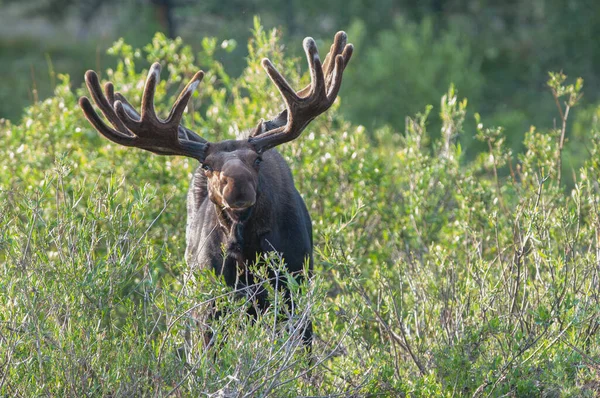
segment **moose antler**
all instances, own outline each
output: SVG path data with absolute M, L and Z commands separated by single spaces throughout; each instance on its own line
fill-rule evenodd
M 183 113 L 194 91 L 204 76 L 204 72 L 199 70 L 183 90 L 174 104 L 167 118 L 163 120 L 157 117 L 154 107 L 154 96 L 160 73 L 160 63 L 154 63 L 149 70 L 142 98 L 141 115 L 137 113 L 121 93 L 114 93 L 114 86 L 109 82 L 105 84 L 105 93 L 103 93 L 96 72 L 89 70 L 85 75 L 86 84 L 95 103 L 114 128 L 107 125 L 95 111 L 90 101 L 87 97 L 80 98 L 79 103 L 86 117 L 95 128 L 99 132 L 111 141 L 121 145 L 139 148 L 163 155 L 181 155 L 191 157 L 203 161 L 208 144 L 205 140 L 192 131 L 180 125 Z
M 353 44 L 346 44 L 347 36 L 345 32 L 338 32 L 322 67 L 314 39 L 307 37 L 303 43 L 309 65 L 311 77 L 311 83 L 303 89 L 297 92 L 293 90 L 287 81 L 276 69 L 268 59 L 263 59 L 262 64 L 270 78 L 277 87 L 285 102 L 286 109 L 273 119 L 266 122 L 261 121 L 249 141 L 253 144 L 257 151 L 262 152 L 273 147 L 297 138 L 309 123 L 316 117 L 327 110 L 334 102 L 341 86 L 343 72 L 353 53 Z

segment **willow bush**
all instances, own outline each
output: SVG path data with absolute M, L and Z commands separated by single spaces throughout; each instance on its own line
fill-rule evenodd
M 548 93 L 557 97 L 557 130 L 541 132 L 532 127 L 526 135 L 524 153 L 512 153 L 505 145 L 502 127 L 489 127 L 477 117 L 475 131 L 463 131 L 468 105 L 451 87 L 438 108 L 429 107 L 402 125 L 370 133 L 345 121 L 337 110 L 345 105 L 342 97 L 327 114 L 314 121 L 300 139 L 281 147 L 311 214 L 315 233 L 315 277 L 303 286 L 292 286 L 299 310 L 285 322 L 277 293 L 270 291 L 272 307 L 256 322 L 245 316 L 245 302 L 235 297 L 220 279 L 207 271 L 187 269 L 184 260 L 187 186 L 196 163 L 188 159 L 162 157 L 117 146 L 98 136 L 79 111 L 76 100 L 86 90 L 70 87 L 68 76 L 62 76 L 54 96 L 25 110 L 20 124 L 0 123 L 0 302 L 0 396 L 168 396 L 267 396 L 383 395 L 388 396 L 593 396 L 598 393 L 599 348 L 600 198 L 600 131 L 590 131 L 589 157 L 580 170 L 561 170 L 562 147 L 570 132 L 561 125 L 581 94 L 581 81 L 569 85 L 562 74 L 551 74 Z M 187 112 L 185 124 L 209 140 L 232 138 L 281 109 L 281 99 L 259 64 L 267 55 L 298 88 L 309 79 L 296 67 L 302 60 L 284 58 L 277 31 L 265 32 L 257 22 L 249 46 L 248 66 L 239 78 L 229 76 L 215 57 L 217 47 L 228 43 L 204 38 L 200 55 L 178 40 L 171 41 L 159 34 L 144 49 L 134 49 L 120 40 L 109 51 L 119 59 L 117 68 L 101 74 L 138 105 L 148 65 L 158 59 L 164 67 L 156 101 L 162 113 L 198 66 L 208 72 Z M 201 309 L 215 300 L 230 311 L 210 325 L 218 341 L 209 349 L 184 350 L 185 341 L 202 339 Z M 314 319 L 316 338 L 311 356 L 302 348 L 295 322 L 307 315 Z M 489 150 L 468 162 L 456 138 L 467 133 L 482 141 Z M 443 121 L 441 138 L 430 139 L 426 120 L 434 108 Z M 567 190 L 561 180 L 566 172 L 573 174 L 574 188 Z M 271 265 L 285 272 L 281 259 L 272 258 Z

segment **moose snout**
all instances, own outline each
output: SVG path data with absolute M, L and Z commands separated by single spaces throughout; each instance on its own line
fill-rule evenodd
M 222 191 L 222 195 L 226 205 L 232 209 L 244 209 L 254 205 L 256 198 L 256 190 L 253 184 L 247 181 L 236 181 L 232 178 L 225 177 L 221 182 Z

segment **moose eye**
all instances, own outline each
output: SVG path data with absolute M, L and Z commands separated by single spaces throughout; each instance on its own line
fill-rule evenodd
M 261 158 L 260 156 L 256 158 L 254 162 L 255 167 L 256 166 L 259 166 L 262 161 L 263 161 L 262 156 Z
M 203 170 L 208 172 L 213 170 L 212 167 L 207 164 L 202 164 L 202 166 L 201 166 Z

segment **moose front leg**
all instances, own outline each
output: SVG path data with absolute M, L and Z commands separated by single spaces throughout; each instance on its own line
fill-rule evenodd
M 276 253 L 277 261 L 286 261 L 285 267 L 298 284 L 304 280 L 304 273 L 307 258 L 309 267 L 308 272 L 312 269 L 312 257 L 306 257 L 306 250 L 300 250 L 305 255 L 297 255 L 293 249 L 286 252 L 281 252 L 276 249 L 282 246 L 279 237 L 271 231 L 266 231 L 260 235 L 260 242 L 262 253 Z M 272 286 L 281 293 L 283 297 L 283 303 L 280 304 L 288 307 L 288 312 L 294 320 L 299 315 L 301 322 L 304 317 L 297 313 L 297 307 L 293 295 L 287 285 L 288 281 L 286 275 L 280 275 L 276 267 L 269 264 L 270 268 L 268 273 Z M 294 327 L 302 328 L 302 341 L 309 353 L 312 351 L 312 322 L 308 316 L 303 322 L 297 323 Z M 288 317 L 283 317 L 283 321 L 288 321 Z

